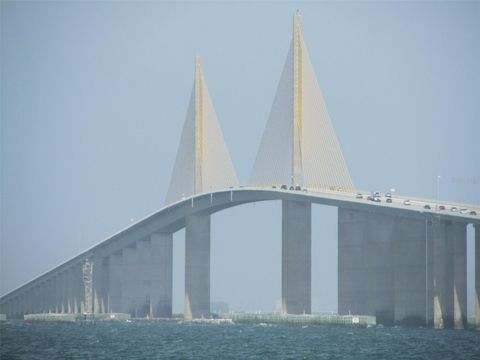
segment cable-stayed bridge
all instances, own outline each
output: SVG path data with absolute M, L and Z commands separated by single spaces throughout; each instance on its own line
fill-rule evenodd
M 210 231 L 212 214 L 237 205 L 261 201 L 282 200 L 282 313 L 298 314 L 311 313 L 311 204 L 322 204 L 338 207 L 338 313 L 376 315 L 379 322 L 386 324 L 407 324 L 462 328 L 466 327 L 466 229 L 469 224 L 475 225 L 476 322 L 480 327 L 480 227 L 479 206 L 440 203 L 448 209 L 443 210 L 436 201 L 425 199 L 407 199 L 372 195 L 372 202 L 364 192 L 361 199 L 357 194 L 330 118 L 303 38 L 300 15 L 294 18 L 292 41 L 248 186 L 240 186 L 207 88 L 201 58 L 195 58 L 195 79 L 165 205 L 162 209 L 5 295 L 0 300 L 1 312 L 12 318 L 31 313 L 83 313 L 91 310 L 96 313 L 126 312 L 139 317 L 169 317 L 172 313 L 172 235 L 185 227 L 185 318 L 209 317 L 210 313 Z M 86 297 L 83 281 L 83 267 L 87 259 L 93 266 L 92 294 Z

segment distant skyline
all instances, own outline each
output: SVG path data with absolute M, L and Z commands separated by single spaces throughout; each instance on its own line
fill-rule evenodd
M 436 198 L 438 174 L 440 199 L 480 204 L 480 2 L 360 2 L 279 3 L 67 2 L 0 2 L 1 20 L 1 177 L 0 294 L 4 294 L 162 207 L 165 199 L 193 82 L 195 55 L 202 55 L 207 83 L 228 148 L 241 183 L 248 181 L 288 50 L 295 10 L 300 8 L 306 44 L 353 181 L 358 189 L 384 191 L 393 188 L 401 195 Z M 274 310 L 280 295 L 280 203 L 244 205 L 212 216 L 211 301 L 226 301 L 232 310 Z M 314 206 L 312 214 L 312 311 L 336 311 L 336 208 Z M 184 232 L 174 235 L 174 313 L 183 311 Z M 469 312 L 472 313 L 473 249 L 472 228 L 468 229 Z

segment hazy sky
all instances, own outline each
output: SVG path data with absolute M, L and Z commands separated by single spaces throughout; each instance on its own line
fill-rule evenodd
M 306 3 L 240 2 L 236 3 L 98 2 L 1 2 L 1 200 L 0 295 L 9 291 L 163 206 L 193 82 L 195 54 L 203 55 L 206 80 L 241 183 L 247 182 L 291 40 L 292 17 L 296 9 L 301 9 L 305 41 L 354 182 L 359 189 L 384 191 L 393 187 L 401 194 L 435 198 L 436 175 L 441 175 L 440 198 L 480 204 L 480 2 L 344 2 Z M 234 310 L 273 310 L 280 297 L 281 237 L 280 202 L 248 204 L 212 216 L 212 300 L 226 300 Z M 336 208 L 313 206 L 312 288 L 313 311 L 337 311 Z M 184 231 L 174 236 L 174 311 L 183 311 Z M 469 255 L 469 285 L 473 281 L 472 259 Z M 470 255 L 473 248 L 471 227 L 468 234 Z M 469 291 L 469 309 L 473 297 Z

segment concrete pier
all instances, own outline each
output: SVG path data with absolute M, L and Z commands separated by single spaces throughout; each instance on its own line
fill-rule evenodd
M 122 301 L 121 312 L 130 314 L 133 317 L 137 317 L 138 306 L 140 301 L 138 296 L 137 285 L 137 280 L 140 276 L 140 271 L 138 268 L 139 261 L 138 260 L 138 255 L 136 251 L 136 247 L 127 247 L 122 250 L 123 254 L 122 273 L 121 283 L 122 293 L 121 297 Z
M 447 229 L 447 235 L 452 243 L 453 249 L 453 325 L 455 329 L 465 329 L 467 325 L 467 261 L 466 257 L 467 253 L 466 242 L 466 223 L 452 222 Z
M 171 317 L 172 313 L 172 298 L 173 276 L 173 234 L 165 233 L 156 233 L 151 235 L 150 239 L 151 261 L 154 266 L 151 281 L 151 299 L 150 316 L 155 317 Z
M 63 270 L 61 273 L 61 313 L 67 313 L 68 311 L 68 269 Z
M 105 304 L 107 296 L 108 288 L 108 259 L 98 254 L 91 260 L 93 263 L 93 312 L 97 314 L 105 312 Z
M 426 326 L 428 313 L 432 313 L 432 309 L 428 309 L 427 299 L 428 291 L 426 287 L 432 277 L 428 270 L 427 265 L 429 256 L 427 252 L 432 250 L 428 240 L 428 220 L 404 218 L 397 218 L 396 237 L 394 247 L 394 309 L 394 320 L 395 324 L 415 326 Z
M 137 313 L 137 317 L 170 317 L 172 310 L 172 259 L 173 251 L 172 234 L 167 234 L 155 233 L 149 237 L 137 242 L 138 268 L 137 291 L 139 298 L 139 306 Z
M 79 264 L 70 268 L 69 273 L 69 288 L 68 293 L 69 291 L 70 313 L 80 313 L 80 287 L 79 283 L 83 280 L 79 271 Z
M 304 202 L 288 201 L 284 200 L 282 203 L 282 314 L 311 314 L 311 204 Z
M 451 237 L 447 236 L 447 228 L 449 225 L 444 221 L 434 220 L 433 225 L 433 296 L 434 328 L 453 328 L 453 242 Z
M 111 254 L 108 259 L 108 284 L 107 307 L 107 312 L 118 313 L 122 313 L 122 277 L 123 273 L 122 269 L 123 263 L 123 251 L 118 251 L 118 252 Z
M 354 210 L 338 207 L 338 312 L 340 315 L 355 314 L 365 314 L 366 282 L 364 259 L 364 248 L 367 220 L 367 212 L 363 211 Z
M 185 244 L 185 299 L 184 318 L 188 319 L 206 317 L 210 316 L 210 215 L 192 215 L 186 217 Z
M 376 315 L 377 323 L 385 325 L 392 325 L 394 322 L 394 263 L 393 252 L 394 240 L 396 235 L 395 228 L 396 217 L 378 213 L 368 213 L 367 231 L 365 242 L 365 251 L 364 255 L 366 278 L 366 282 L 365 315 Z

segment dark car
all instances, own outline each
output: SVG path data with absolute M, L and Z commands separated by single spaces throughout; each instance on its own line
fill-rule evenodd
M 295 189 L 294 186 L 290 186 L 289 190 L 294 190 Z
M 287 185 L 283 184 L 285 185 L 281 185 L 281 189 L 286 190 L 287 190 Z
M 368 195 L 367 200 L 372 201 L 373 201 L 373 197 L 371 196 L 369 196 Z
M 297 191 L 301 191 L 302 190 L 301 186 L 297 185 L 295 187 L 296 192 Z
M 425 206 L 424 204 L 424 209 L 426 209 L 430 210 L 431 208 L 432 207 L 428 204 L 426 204 Z
M 440 210 L 446 210 L 446 207 L 443 205 L 441 205 L 437 208 Z
M 474 210 L 470 211 L 470 213 L 468 214 L 473 215 L 477 215 L 476 211 L 472 211 Z
M 386 203 L 392 203 L 392 199 L 389 197 L 386 198 Z

